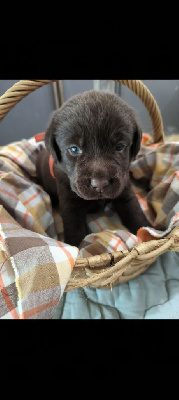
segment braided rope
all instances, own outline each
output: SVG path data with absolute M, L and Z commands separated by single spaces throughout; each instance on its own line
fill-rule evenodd
M 119 82 L 126 86 L 134 92 L 141 100 L 144 104 L 149 113 L 152 122 L 154 142 L 156 143 L 160 141 L 160 140 L 164 141 L 163 124 L 159 108 L 154 98 L 151 93 L 145 85 L 139 80 L 116 80 L 114 81 Z M 21 80 L 16 83 L 3 94 L 0 98 L 0 122 L 4 118 L 9 111 L 20 101 L 26 96 L 30 93 L 43 86 L 51 82 L 53 82 L 56 80 Z
M 51 80 L 21 80 L 17 82 L 3 94 L 0 98 L 0 122 L 4 118 L 9 111 L 19 102 L 30 93 L 43 86 L 53 81 Z
M 134 278 L 143 272 L 156 260 L 158 256 L 168 251 L 179 251 L 179 228 L 177 225 L 168 236 L 162 239 L 141 243 L 134 247 L 130 250 L 115 252 L 112 254 L 103 254 L 84 259 L 77 259 L 74 268 L 72 275 L 64 291 L 69 291 L 79 287 L 91 286 L 104 288 L 105 287 L 114 284 L 119 284 Z M 86 275 L 91 277 L 75 279 L 76 271 L 81 269 L 86 270 Z M 116 261 L 114 265 L 110 266 L 111 261 L 115 259 L 116 257 Z M 108 267 L 104 269 L 105 262 L 108 258 Z M 101 273 L 99 271 L 99 267 L 103 268 Z M 91 259 L 93 259 L 93 263 L 91 266 Z
M 163 124 L 160 111 L 158 106 L 153 96 L 149 90 L 143 83 L 142 81 L 138 80 L 116 80 L 114 81 L 119 82 L 126 86 L 136 94 L 141 100 L 149 113 L 151 119 L 153 130 L 154 143 L 158 143 L 159 141 L 163 141 L 164 143 L 165 138 L 163 128 Z

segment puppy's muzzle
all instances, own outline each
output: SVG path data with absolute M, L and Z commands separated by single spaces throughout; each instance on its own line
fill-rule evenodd
M 78 164 L 75 179 L 72 181 L 71 179 L 71 188 L 78 196 L 87 200 L 104 199 L 112 199 L 116 198 L 120 194 L 123 189 L 125 182 L 125 171 L 121 170 L 123 169 L 113 161 L 110 160 L 105 157 L 104 159 L 96 160 L 89 160 L 91 161 L 84 160 Z
M 89 176 L 89 172 L 85 171 L 86 173 L 78 175 L 77 181 L 73 183 L 72 188 L 79 196 L 87 200 L 93 200 L 102 198 L 105 199 L 112 199 L 117 197 L 122 190 L 124 181 L 121 175 L 120 176 L 113 173 L 113 175 L 108 173 L 101 172 L 97 174 L 91 173 Z
M 91 178 L 91 185 L 98 193 L 102 193 L 104 191 L 104 187 L 105 188 L 109 185 L 109 181 L 106 179 L 97 179 L 93 178 L 92 180 Z
M 74 188 L 78 195 L 83 198 L 87 200 L 93 200 L 102 198 L 105 199 L 110 199 L 114 198 L 118 196 L 122 189 L 121 181 L 118 177 L 110 178 L 98 178 L 94 177 L 88 178 L 80 177 L 77 182 Z

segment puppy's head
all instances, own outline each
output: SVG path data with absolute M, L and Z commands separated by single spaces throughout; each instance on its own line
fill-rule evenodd
M 50 123 L 47 129 L 45 137 L 45 143 L 55 162 L 58 168 L 66 173 L 69 179 L 71 188 L 77 195 L 87 200 L 100 199 L 113 199 L 119 196 L 122 192 L 127 182 L 130 162 L 136 155 L 139 151 L 141 139 L 141 128 L 136 119 L 133 109 L 129 106 L 116 95 L 105 92 L 92 90 L 72 97 L 59 109 L 54 112 Z

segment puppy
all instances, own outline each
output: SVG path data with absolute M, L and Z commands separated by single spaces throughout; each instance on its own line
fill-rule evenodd
M 82 240 L 88 233 L 86 222 L 86 214 L 95 212 L 106 205 L 110 201 L 114 210 L 118 213 L 124 225 L 134 234 L 142 226 L 150 225 L 143 213 L 132 188 L 129 176 L 129 168 L 131 160 L 135 158 L 140 148 L 141 136 L 142 131 L 132 108 L 130 107 L 116 95 L 106 92 L 92 90 L 74 96 L 64 103 L 62 107 L 54 112 L 45 134 L 45 141 L 46 149 L 39 152 L 36 165 L 39 182 L 51 197 L 53 203 L 58 202 L 64 225 L 64 239 L 66 243 L 79 247 Z M 49 155 L 53 162 L 53 172 L 49 162 Z

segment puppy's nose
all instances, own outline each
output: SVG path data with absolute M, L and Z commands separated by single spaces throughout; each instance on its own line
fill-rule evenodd
M 97 179 L 93 178 L 95 179 L 91 179 L 91 186 L 96 189 L 97 192 L 102 192 L 105 187 L 108 186 L 109 183 L 107 179 Z

